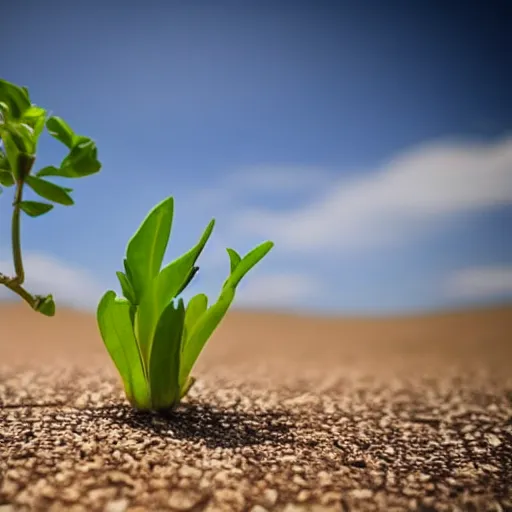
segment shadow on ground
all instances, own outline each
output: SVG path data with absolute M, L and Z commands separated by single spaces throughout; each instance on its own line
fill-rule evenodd
M 288 415 L 283 412 L 276 411 L 264 412 L 251 412 L 221 409 L 208 405 L 187 404 L 181 406 L 176 410 L 163 416 L 138 411 L 126 406 L 119 406 L 110 410 L 112 420 L 121 426 L 125 425 L 135 429 L 144 430 L 163 438 L 173 438 L 201 442 L 210 448 L 233 448 L 263 444 L 280 445 L 292 443 L 291 427 Z
M 203 442 L 208 448 L 234 448 L 264 444 L 271 445 L 284 445 L 293 443 L 292 426 L 289 413 L 282 411 L 251 412 L 220 408 L 205 404 L 182 404 L 176 410 L 163 414 L 141 411 L 124 404 L 89 407 L 69 410 L 65 405 L 52 403 L 22 405 L 6 405 L 5 409 L 49 409 L 53 424 L 62 423 L 69 424 L 70 420 L 79 420 L 94 423 L 98 419 L 106 420 L 119 427 L 145 431 L 152 435 L 164 439 L 172 439 L 187 440 L 199 443 Z

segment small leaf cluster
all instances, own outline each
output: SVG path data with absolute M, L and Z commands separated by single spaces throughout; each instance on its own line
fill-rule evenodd
M 121 298 L 112 290 L 106 292 L 98 304 L 97 317 L 99 329 L 105 345 L 123 381 L 126 396 L 134 407 L 143 410 L 165 411 L 174 408 L 186 394 L 194 382 L 190 372 L 207 341 L 224 317 L 234 299 L 237 286 L 244 277 L 273 247 L 273 243 L 269 241 L 263 243 L 242 257 L 233 249 L 227 249 L 230 261 L 230 273 L 223 285 L 217 301 L 209 306 L 207 296 L 201 293 L 193 297 L 186 306 L 180 296 L 198 272 L 197 261 L 213 230 L 215 221 L 209 223 L 197 244 L 184 254 L 162 268 L 163 258 L 170 238 L 174 209 L 173 197 L 169 197 L 154 207 L 149 213 L 128 243 L 124 263 L 124 272 L 116 272 L 123 292 Z
M 0 79 L 0 137 L 3 146 L 0 150 L 0 188 L 26 184 L 31 189 L 40 197 L 49 202 L 31 201 L 20 201 L 18 206 L 26 214 L 34 218 L 47 213 L 54 207 L 54 203 L 67 206 L 75 204 L 71 196 L 72 189 L 60 186 L 46 178 L 52 177 L 79 178 L 96 173 L 102 168 L 97 156 L 96 143 L 88 137 L 76 134 L 64 120 L 56 116 L 48 116 L 45 109 L 31 103 L 28 89 Z M 67 147 L 68 152 L 58 167 L 48 165 L 34 173 L 32 171 L 36 158 L 36 152 L 39 139 L 45 128 L 56 139 Z

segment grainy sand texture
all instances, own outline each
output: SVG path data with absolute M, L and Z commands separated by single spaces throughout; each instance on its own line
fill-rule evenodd
M 118 377 L 99 337 L 93 315 L 62 309 L 51 319 L 33 313 L 22 305 L 0 305 L 0 512 L 23 510 L 132 512 L 153 511 L 346 511 L 350 510 L 473 511 L 512 511 L 512 307 L 400 318 L 372 319 L 324 319 L 258 312 L 231 312 L 209 343 L 193 373 L 199 379 L 184 403 L 168 418 L 136 412 L 126 403 Z

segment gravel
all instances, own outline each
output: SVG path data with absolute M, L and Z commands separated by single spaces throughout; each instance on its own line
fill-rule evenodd
M 441 378 L 411 373 L 400 377 L 345 369 L 336 375 L 311 374 L 279 384 L 271 374 L 266 380 L 261 374 L 251 381 L 229 370 L 222 376 L 205 371 L 185 402 L 169 418 L 138 412 L 127 406 L 115 374 L 105 366 L 86 373 L 74 367 L 35 369 L 4 368 L 0 370 L 0 512 L 20 510 L 134 512 L 148 510 L 203 511 L 283 511 L 409 510 L 426 511 L 441 510 L 512 510 L 512 389 L 510 379 L 480 371 L 444 370 Z
M 174 511 L 322 512 L 369 511 L 512 511 L 512 307 L 395 319 L 320 319 L 277 314 L 233 312 L 211 340 L 193 373 L 199 379 L 182 405 L 169 418 L 137 412 L 127 404 L 117 375 L 103 347 L 93 315 L 61 309 L 53 320 L 15 306 L 1 306 L 0 311 L 0 512 L 30 511 L 113 512 Z

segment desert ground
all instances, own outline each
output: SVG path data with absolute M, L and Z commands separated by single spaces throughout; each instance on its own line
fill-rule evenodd
M 183 404 L 169 419 L 136 412 L 126 403 L 119 379 L 98 334 L 94 315 L 60 308 L 54 319 L 35 314 L 22 304 L 0 304 L 0 512 L 23 510 L 132 512 L 173 510 L 318 512 L 358 510 L 489 511 L 512 510 L 512 306 L 401 318 L 311 318 L 277 313 L 232 311 L 210 341 L 194 370 L 198 380 Z

